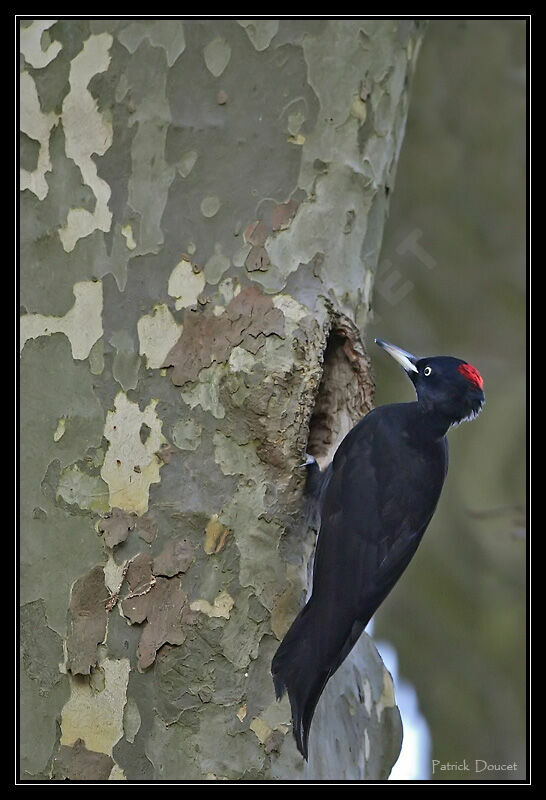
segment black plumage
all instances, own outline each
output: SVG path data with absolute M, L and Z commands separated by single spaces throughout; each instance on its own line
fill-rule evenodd
M 462 360 L 449 357 L 417 358 L 385 342 L 376 341 L 405 368 L 417 391 L 417 402 L 387 405 L 374 409 L 355 426 L 344 439 L 318 485 L 316 464 L 311 471 L 319 501 L 321 522 L 314 562 L 312 594 L 285 636 L 272 662 L 272 672 L 277 698 L 288 692 L 292 710 L 293 731 L 299 751 L 307 759 L 309 731 L 315 708 L 327 682 L 350 652 L 369 621 L 411 560 L 434 513 L 446 475 L 448 462 L 447 430 L 450 426 L 477 415 L 484 401 L 482 378 L 476 369 Z

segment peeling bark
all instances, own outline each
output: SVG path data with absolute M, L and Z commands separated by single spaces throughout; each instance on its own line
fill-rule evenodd
M 89 675 L 92 667 L 96 665 L 98 659 L 97 652 L 98 645 L 103 642 L 106 634 L 107 618 L 106 606 L 107 594 L 102 566 L 96 566 L 86 575 L 76 581 L 72 589 L 69 607 L 69 629 L 67 639 L 67 668 L 73 674 Z
M 114 764 L 113 759 L 106 754 L 87 750 L 83 740 L 79 739 L 70 747 L 62 746 L 54 760 L 52 775 L 53 780 L 87 781 L 102 780 L 108 780 Z
M 305 599 L 316 532 L 303 497 L 302 457 L 307 449 L 325 463 L 347 430 L 372 407 L 373 381 L 362 338 L 370 312 L 373 279 L 408 106 L 408 90 L 422 35 L 421 25 L 410 21 L 326 20 L 102 20 L 22 21 L 22 354 L 22 585 L 24 652 L 22 775 L 25 779 L 238 780 L 374 779 L 387 776 L 399 751 L 401 730 L 390 677 L 366 635 L 328 685 L 314 720 L 309 764 L 303 763 L 292 742 L 288 701 L 275 703 L 269 664 L 280 639 Z M 38 705 L 40 725 L 29 724 Z
M 214 363 L 224 363 L 234 348 L 240 346 L 248 352 L 255 355 L 265 343 L 265 337 L 274 333 L 284 339 L 283 313 L 274 307 L 272 301 L 257 288 L 250 286 L 243 289 L 228 305 L 220 316 L 201 311 L 188 311 L 185 317 L 184 331 L 178 341 L 169 352 L 161 367 L 174 367 L 171 377 L 175 386 L 182 386 L 187 382 L 196 380 L 202 369 L 209 367 Z

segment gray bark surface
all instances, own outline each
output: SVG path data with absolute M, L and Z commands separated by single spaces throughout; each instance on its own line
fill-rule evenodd
M 27 20 L 21 23 L 21 774 L 24 779 L 198 780 L 371 779 L 387 776 L 398 754 L 402 732 L 391 680 L 371 640 L 365 636 L 327 687 L 312 726 L 309 764 L 302 762 L 291 735 L 289 701 L 275 702 L 270 672 L 271 657 L 306 595 L 316 532 L 302 498 L 304 476 L 298 466 L 307 447 L 325 462 L 347 430 L 372 406 L 373 382 L 361 338 L 369 317 L 374 274 L 408 108 L 408 89 L 423 31 L 408 21 L 212 21 Z

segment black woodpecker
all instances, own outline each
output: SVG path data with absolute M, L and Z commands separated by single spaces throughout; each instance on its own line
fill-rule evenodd
M 417 397 L 415 402 L 384 405 L 371 411 L 347 434 L 336 452 L 332 462 L 317 480 L 318 467 L 315 463 L 310 470 L 320 510 L 320 527 L 314 561 L 312 594 L 284 637 L 272 661 L 272 673 L 277 700 L 287 691 L 291 705 L 293 733 L 300 753 L 307 759 L 309 730 L 315 709 L 327 682 L 349 654 L 372 616 L 396 583 L 412 558 L 435 510 L 447 472 L 448 460 L 447 432 L 450 427 L 477 416 L 484 403 L 483 380 L 476 368 L 461 359 L 445 356 L 420 358 L 377 338 L 375 342 L 402 366 L 415 388 Z

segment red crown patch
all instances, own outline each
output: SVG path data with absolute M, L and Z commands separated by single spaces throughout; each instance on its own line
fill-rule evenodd
M 459 365 L 457 369 L 467 380 L 481 390 L 483 387 L 483 381 L 482 377 L 477 369 L 473 366 L 467 363 L 462 363 L 464 364 Z

